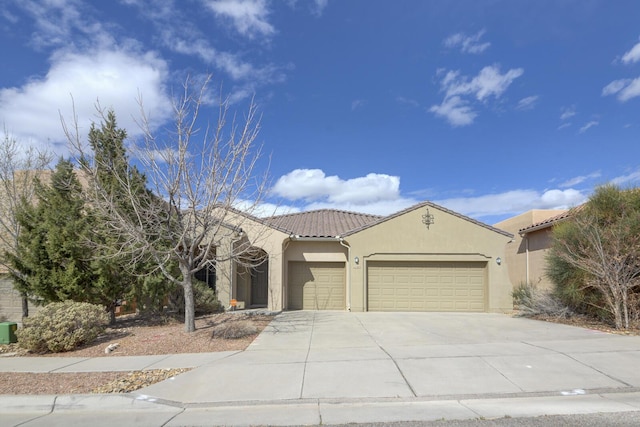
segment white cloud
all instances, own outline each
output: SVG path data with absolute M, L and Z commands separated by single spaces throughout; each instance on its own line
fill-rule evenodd
M 481 43 L 480 41 L 486 30 L 482 30 L 475 34 L 470 36 L 468 36 L 462 32 L 454 34 L 446 38 L 443 43 L 448 48 L 460 48 L 461 52 L 468 53 L 478 54 L 483 52 L 492 45 L 488 42 Z
M 473 217 L 479 217 L 501 215 L 515 215 L 533 209 L 561 209 L 575 206 L 584 202 L 587 196 L 580 191 L 573 189 L 552 189 L 542 192 L 531 190 L 514 190 L 496 194 L 492 194 L 475 197 L 445 199 L 434 202 L 455 211 Z
M 249 38 L 253 38 L 257 36 L 269 36 L 275 33 L 275 29 L 268 21 L 269 11 L 266 0 L 204 0 L 207 7 L 214 12 L 216 16 L 231 20 L 236 30 L 241 34 Z
M 239 200 L 234 203 L 233 207 L 244 212 L 257 217 L 262 218 L 280 215 L 290 214 L 300 212 L 300 208 L 287 205 L 264 202 L 258 202 L 251 200 Z
M 579 129 L 579 133 L 583 133 L 585 132 L 592 127 L 599 125 L 599 122 L 594 120 L 592 121 L 590 121 L 583 126 Z
M 621 186 L 629 183 L 636 182 L 640 181 L 640 170 L 638 170 L 626 175 L 618 176 L 611 180 L 611 183 L 616 185 L 620 185 Z
M 24 0 L 15 4 L 33 17 L 35 25 L 37 29 L 32 35 L 33 42 L 37 47 L 52 46 L 58 46 L 70 43 L 74 31 L 79 31 L 88 35 L 92 38 L 96 38 L 97 34 L 102 32 L 100 24 L 96 21 L 89 18 L 89 14 L 82 2 L 78 0 L 37 1 L 31 0 Z M 83 39 L 79 38 L 76 41 Z
M 362 107 L 366 104 L 366 102 L 365 100 L 357 99 L 351 102 L 351 110 L 354 111 Z
M 622 79 L 616 80 L 611 82 L 602 89 L 602 96 L 606 96 L 613 95 L 619 92 L 626 86 L 631 82 L 631 79 Z
M 564 121 L 576 115 L 576 111 L 575 106 L 572 106 L 568 107 L 563 107 L 561 110 L 560 120 Z
M 310 7 L 311 12 L 318 17 L 322 16 L 324 9 L 328 6 L 329 0 L 311 0 L 312 5 Z M 284 0 L 290 8 L 295 8 L 298 3 L 298 0 Z M 309 0 L 304 0 L 305 4 Z
M 398 96 L 396 97 L 396 101 L 400 104 L 408 105 L 414 107 L 418 107 L 421 105 L 416 100 L 409 98 L 407 98 L 402 96 Z
M 304 210 L 330 209 L 334 209 L 385 216 L 395 213 L 418 203 L 420 202 L 414 199 L 398 198 L 399 199 L 384 201 L 376 201 L 365 204 L 353 203 L 345 202 L 341 203 L 327 202 L 314 202 L 305 206 Z
M 345 180 L 337 176 L 326 176 L 322 170 L 316 169 L 297 169 L 279 178 L 271 190 L 272 194 L 293 202 L 301 200 L 305 203 L 304 210 L 325 209 L 337 209 L 383 215 L 387 215 L 417 203 L 415 199 L 401 197 L 399 187 L 400 181 L 399 177 L 384 174 L 370 173 L 365 176 Z
M 309 201 L 326 200 L 332 203 L 340 203 L 365 204 L 382 200 L 393 200 L 399 198 L 399 177 L 382 174 L 371 173 L 363 177 L 344 180 L 336 176 L 326 176 L 321 169 L 296 169 L 278 179 L 272 190 L 273 193 L 289 200 L 302 200 Z
M 497 98 L 503 94 L 515 79 L 521 76 L 524 72 L 522 68 L 512 69 L 508 71 L 504 74 L 500 74 L 499 66 L 488 66 L 483 68 L 479 74 L 471 82 L 471 91 L 475 93 L 476 98 L 481 101 L 490 96 Z
M 599 171 L 586 175 L 573 177 L 560 184 L 559 183 L 559 187 L 564 188 L 572 187 L 576 185 L 580 184 L 588 180 L 595 179 L 601 177 L 601 173 Z
M 469 98 L 474 98 L 478 101 L 486 101 L 489 97 L 500 98 L 515 79 L 521 76 L 525 70 L 521 68 L 511 69 L 502 75 L 498 65 L 485 66 L 475 77 L 461 76 L 458 71 L 447 71 L 440 82 L 441 90 L 446 94 L 442 104 L 432 106 L 429 111 L 445 118 L 454 126 L 462 126 L 471 124 L 477 115 L 471 106 Z M 439 74 L 443 73 L 442 69 Z
M 535 105 L 539 98 L 539 96 L 530 96 L 524 98 L 519 101 L 516 107 L 519 110 L 528 110 L 533 109 Z
M 328 0 L 314 0 L 315 2 L 318 13 L 322 13 L 328 4 Z
M 408 197 L 400 193 L 400 177 L 374 173 L 350 179 L 343 179 L 337 176 L 327 176 L 321 169 L 296 169 L 278 179 L 271 191 L 272 195 L 283 199 L 284 203 L 279 206 L 296 210 L 335 209 L 382 215 L 388 215 L 394 213 L 423 201 L 417 192 L 412 193 L 412 197 Z M 467 216 L 480 219 L 502 217 L 519 214 L 532 209 L 564 209 L 584 203 L 587 199 L 590 189 L 580 190 L 570 187 L 601 176 L 600 171 L 572 178 L 556 187 L 540 191 L 532 189 L 518 189 L 478 196 L 466 196 L 443 199 L 434 198 L 435 203 Z M 617 178 L 611 182 L 619 184 L 640 180 L 640 170 Z
M 457 96 L 445 98 L 441 104 L 432 106 L 429 111 L 439 116 L 443 117 L 453 126 L 464 126 L 472 124 L 477 115 L 468 104 L 466 101 Z
M 225 73 L 228 77 L 241 87 L 232 89 L 235 95 L 242 92 L 250 94 L 254 93 L 259 86 L 267 84 L 280 83 L 286 79 L 286 70 L 291 69 L 292 65 L 279 66 L 268 63 L 263 65 L 255 64 L 245 59 L 241 53 L 234 53 L 217 49 L 209 40 L 205 34 L 188 19 L 180 14 L 180 10 L 171 7 L 166 8 L 164 3 L 151 13 L 147 13 L 149 6 L 141 2 L 135 4 L 147 18 L 151 20 L 158 34 L 161 44 L 172 51 L 185 55 L 197 57 L 209 66 L 210 65 Z M 238 96 L 233 96 L 237 98 L 245 98 Z
M 622 79 L 613 81 L 604 87 L 602 91 L 602 96 L 605 96 L 617 94 L 618 101 L 625 102 L 635 97 L 640 96 L 640 77 L 633 79 Z
M 564 122 L 566 123 L 562 123 L 558 128 L 558 130 L 562 130 L 563 129 L 571 126 L 573 124 L 570 122 Z
M 95 107 L 98 101 L 103 108 L 114 108 L 120 126 L 125 128 L 131 136 L 140 134 L 140 128 L 135 124 L 134 117 L 139 117 L 138 94 L 142 97 L 145 108 L 153 124 L 165 120 L 171 112 L 170 100 L 166 94 L 167 64 L 153 53 L 129 52 L 121 50 L 99 50 L 87 54 L 69 53 L 59 53 L 52 56 L 50 69 L 44 78 L 34 78 L 21 87 L 0 89 L 0 119 L 18 139 L 31 140 L 40 144 L 65 142 L 60 120 L 60 113 L 68 123 L 72 118 L 72 96 L 82 135 L 86 136 L 92 121 L 98 120 Z
M 636 44 L 628 51 L 622 56 L 622 62 L 626 64 L 633 63 L 640 61 L 640 42 Z

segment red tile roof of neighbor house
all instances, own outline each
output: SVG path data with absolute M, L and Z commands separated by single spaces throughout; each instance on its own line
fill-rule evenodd
M 557 223 L 570 217 L 575 210 L 580 208 L 581 205 L 576 208 L 571 209 L 564 212 L 558 215 L 549 218 L 545 220 L 531 225 L 526 227 L 519 230 L 519 234 L 524 234 L 542 229 L 551 227 Z
M 342 235 L 351 230 L 359 228 L 378 221 L 383 218 L 382 216 L 329 209 L 309 211 L 271 217 L 265 221 L 271 226 L 288 233 L 302 237 L 334 237 Z

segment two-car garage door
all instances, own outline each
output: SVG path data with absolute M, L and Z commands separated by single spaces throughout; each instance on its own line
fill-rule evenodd
M 485 311 L 486 289 L 486 263 L 480 262 L 406 262 L 400 261 L 388 262 L 369 262 L 367 270 L 368 287 L 367 298 L 369 311 L 467 311 L 480 312 Z
M 486 262 L 422 262 L 400 261 L 370 261 L 367 265 L 367 310 L 372 311 L 451 311 L 482 312 L 486 310 Z M 288 275 L 288 310 L 344 310 L 346 298 L 345 263 L 333 262 L 289 262 Z

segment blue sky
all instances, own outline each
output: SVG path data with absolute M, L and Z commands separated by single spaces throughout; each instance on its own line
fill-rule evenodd
M 115 110 L 120 125 L 128 130 L 133 142 L 139 137 L 137 96 L 142 95 L 146 108 L 159 126 L 170 119 L 170 96 L 186 77 L 211 73 L 241 112 L 253 95 L 263 116 L 258 141 L 270 158 L 271 192 L 268 200 L 290 210 L 333 208 L 386 215 L 427 199 L 490 224 L 530 209 L 563 208 L 584 202 L 596 185 L 612 181 L 625 187 L 638 185 L 640 178 L 640 3 L 634 0 L 601 1 L 593 0 L 380 1 L 374 0 L 132 0 L 95 1 L 53 0 L 5 0 L 0 15 L 0 45 L 4 66 L 0 68 L 0 118 L 6 130 L 22 143 L 49 147 L 60 154 L 67 154 L 59 116 L 71 117 L 71 96 L 83 131 L 95 119 L 95 102 Z

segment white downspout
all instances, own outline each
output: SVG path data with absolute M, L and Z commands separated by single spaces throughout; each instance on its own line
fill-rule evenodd
M 347 311 L 351 312 L 351 264 L 350 266 L 351 258 L 351 247 L 345 243 L 343 238 L 339 237 L 339 242 L 343 247 L 347 248 L 348 253 L 347 254 L 346 277 L 347 284 L 346 286 L 347 302 L 346 300 L 347 307 Z
M 529 269 L 529 244 L 528 235 L 525 235 L 526 258 L 526 283 L 527 285 L 530 283 L 529 274 L 530 276 Z

